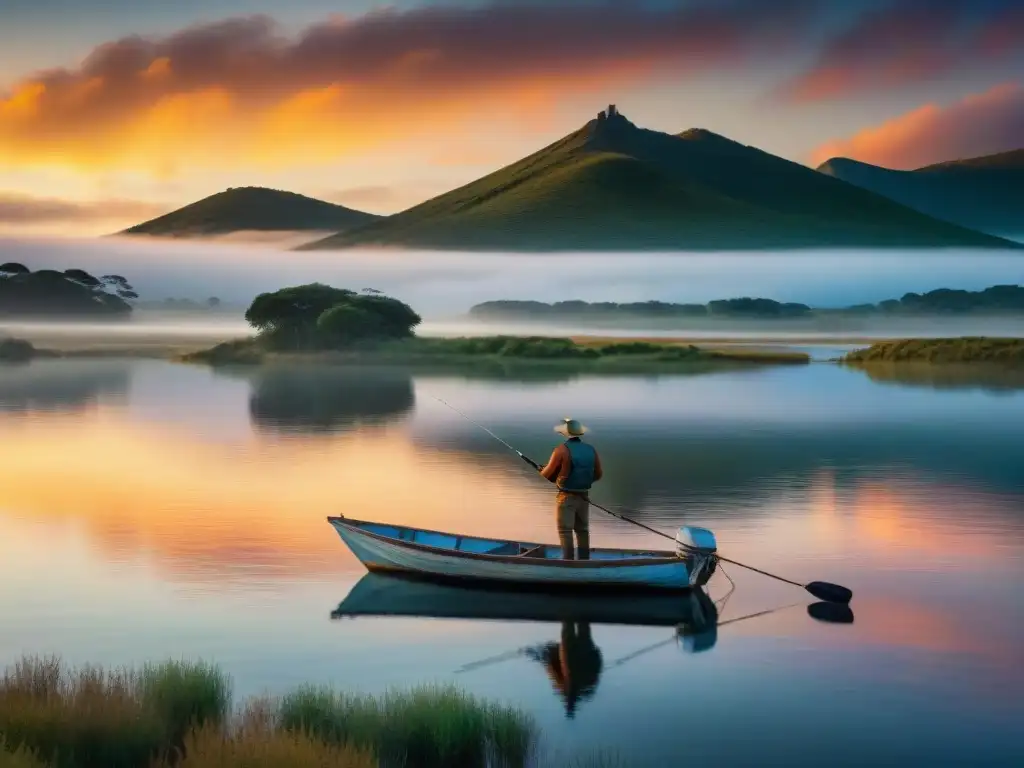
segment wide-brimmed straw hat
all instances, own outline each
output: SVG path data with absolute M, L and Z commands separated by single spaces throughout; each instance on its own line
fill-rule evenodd
M 568 437 L 576 437 L 588 433 L 588 428 L 581 424 L 578 420 L 570 418 L 564 418 L 562 423 L 554 427 L 555 432 Z

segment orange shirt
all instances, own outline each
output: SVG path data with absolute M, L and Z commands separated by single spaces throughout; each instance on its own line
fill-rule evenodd
M 567 478 L 571 470 L 571 458 L 567 447 L 563 442 L 554 449 L 547 465 L 540 470 L 541 475 L 550 481 L 561 483 Z M 595 467 L 594 482 L 600 480 L 603 474 L 599 455 L 595 448 Z

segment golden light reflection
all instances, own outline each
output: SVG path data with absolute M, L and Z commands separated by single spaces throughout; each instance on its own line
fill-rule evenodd
M 873 549 L 899 553 L 913 552 L 918 556 L 925 555 L 946 559 L 991 558 L 998 557 L 1001 544 L 997 531 L 983 528 L 984 515 L 971 513 L 977 503 L 966 491 L 953 486 L 929 486 L 924 494 L 920 489 L 902 488 L 893 484 L 863 483 L 855 487 L 849 508 L 852 517 L 850 534 L 866 541 Z M 960 510 L 958 519 L 953 522 L 935 518 L 933 507 L 937 499 L 941 499 L 944 507 Z M 965 527 L 962 521 L 974 521 Z
M 844 536 L 845 528 L 841 514 L 840 504 L 838 500 L 835 471 L 831 468 L 821 468 L 812 478 L 809 495 L 810 527 L 813 531 L 816 538 L 834 541 Z
M 162 426 L 126 423 L 111 411 L 100 410 L 86 418 L 36 417 L 31 429 L 20 429 L 17 440 L 1 439 L 8 426 L 0 424 L 0 511 L 60 525 L 83 525 L 95 547 L 108 559 L 147 555 L 159 569 L 179 581 L 300 578 L 362 569 L 324 519 L 328 515 L 342 515 L 487 535 L 523 535 L 523 521 L 512 512 L 529 507 L 530 493 L 512 481 L 489 483 L 489 493 L 479 494 L 476 480 L 486 463 L 479 458 L 422 452 L 412 445 L 400 428 L 371 428 L 354 434 L 267 441 L 256 437 L 240 443 L 214 444 Z M 0 551 L 18 543 L 0 541 Z
M 805 505 L 786 500 L 773 504 L 770 512 L 756 529 L 738 543 L 745 555 L 763 558 L 766 551 L 781 557 L 792 557 L 794 550 L 868 560 L 876 564 L 899 565 L 902 558 L 909 556 L 942 559 L 945 565 L 954 567 L 957 560 L 968 564 L 972 558 L 999 559 L 1002 545 L 999 531 L 984 521 L 991 517 L 992 506 L 1002 502 L 987 495 L 982 505 L 968 490 L 955 486 L 933 484 L 901 484 L 895 481 L 861 480 L 838 492 L 833 470 L 823 470 L 814 476 Z M 937 506 L 960 511 L 953 520 L 935 515 Z

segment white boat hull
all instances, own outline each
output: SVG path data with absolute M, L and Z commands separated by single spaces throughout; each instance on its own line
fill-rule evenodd
M 486 551 L 458 551 L 449 544 L 450 540 L 469 540 L 480 550 L 483 544 L 499 545 L 491 549 L 506 549 L 510 545 L 556 549 L 548 545 L 534 545 L 500 542 L 349 520 L 344 518 L 328 518 L 340 537 L 367 569 L 373 572 L 391 572 L 449 580 L 499 583 L 539 587 L 622 588 L 684 590 L 703 585 L 710 576 L 708 569 L 710 558 L 694 557 L 682 558 L 671 552 L 652 552 L 621 550 L 592 550 L 592 560 L 565 560 L 555 557 L 528 557 L 521 554 L 491 554 Z M 400 533 L 386 536 L 392 530 Z

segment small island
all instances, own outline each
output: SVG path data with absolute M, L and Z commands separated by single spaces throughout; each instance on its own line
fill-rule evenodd
M 62 271 L 44 269 L 33 272 L 22 263 L 9 262 L 0 265 L 0 318 L 32 319 L 37 318 L 86 319 L 127 319 L 133 310 L 130 301 L 139 297 L 124 277 L 117 275 L 107 275 L 98 278 L 81 269 L 69 269 Z
M 329 362 L 365 363 L 416 366 L 448 366 L 498 364 L 558 365 L 625 372 L 666 369 L 707 370 L 757 365 L 806 364 L 810 358 L 804 353 L 786 351 L 712 350 L 677 342 L 656 343 L 648 340 L 618 341 L 599 340 L 577 341 L 569 338 L 498 336 L 459 338 L 418 338 L 413 331 L 422 319 L 409 305 L 371 289 L 358 292 L 317 283 L 290 287 L 257 296 L 244 315 L 247 321 L 257 332 L 254 337 L 224 342 L 209 349 L 181 356 L 179 360 L 214 365 L 256 365 L 284 357 Z

